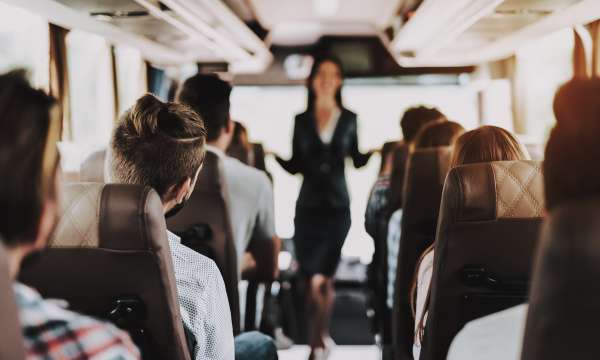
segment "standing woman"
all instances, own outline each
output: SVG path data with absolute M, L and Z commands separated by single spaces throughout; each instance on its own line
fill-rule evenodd
M 340 259 L 341 249 L 350 227 L 350 201 L 345 178 L 345 158 L 351 157 L 355 167 L 362 167 L 367 163 L 372 153 L 363 154 L 358 150 L 357 127 L 357 115 L 343 107 L 341 96 L 343 77 L 341 62 L 333 57 L 323 57 L 315 60 L 307 81 L 308 99 L 306 111 L 296 116 L 293 137 L 293 154 L 290 160 L 276 159 L 289 174 L 303 174 L 303 182 L 296 205 L 294 244 L 302 274 L 307 278 L 308 300 L 312 308 L 311 315 L 311 353 L 309 359 L 319 360 L 327 358 L 333 342 L 329 333 L 329 324 L 334 298 L 333 277 Z

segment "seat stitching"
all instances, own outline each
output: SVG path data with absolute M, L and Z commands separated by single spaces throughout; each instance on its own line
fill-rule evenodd
M 518 197 L 510 204 L 510 209 L 505 215 L 508 217 L 512 216 L 519 202 L 526 196 L 529 201 L 529 205 L 532 206 L 535 211 L 536 215 L 540 215 L 540 209 L 541 207 L 539 203 L 531 193 L 529 189 L 535 178 L 535 176 L 540 170 L 539 166 L 533 166 L 529 163 L 522 163 L 530 166 L 530 174 L 528 174 L 527 179 L 523 182 L 512 173 L 513 169 L 518 163 L 512 163 L 508 169 L 499 164 L 496 166 L 506 173 L 506 177 L 510 177 L 521 190 Z

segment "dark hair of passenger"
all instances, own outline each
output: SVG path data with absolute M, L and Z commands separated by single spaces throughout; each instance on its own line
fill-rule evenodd
M 518 140 L 508 131 L 499 127 L 493 126 L 483 126 L 467 132 L 461 135 L 455 142 L 452 157 L 450 164 L 450 169 L 462 165 L 485 162 L 500 161 L 526 160 L 528 157 Z M 410 302 L 413 316 L 416 316 L 416 294 L 418 282 L 418 270 L 425 256 L 435 249 L 435 241 L 431 246 L 426 249 L 417 261 L 410 293 Z M 424 333 L 425 316 L 429 307 L 431 288 L 429 287 L 425 302 L 424 308 L 416 328 L 416 336 L 422 341 Z
M 413 141 L 422 127 L 427 123 L 446 119 L 446 116 L 437 109 L 423 106 L 419 106 L 417 107 L 411 107 L 404 112 L 400 121 L 400 126 L 402 130 L 404 141 L 408 143 Z
M 414 145 L 415 148 L 425 148 L 447 146 L 453 145 L 456 140 L 466 130 L 459 124 L 452 121 L 436 121 L 425 124 L 421 129 L 415 138 Z
M 556 124 L 550 135 L 546 147 L 543 165 L 546 207 L 549 211 L 564 203 L 600 195 L 600 148 L 597 143 L 600 138 L 600 78 L 584 79 L 576 78 L 563 85 L 556 93 L 553 106 L 556 119 Z
M 178 103 L 164 103 L 152 95 L 148 94 L 141 97 L 134 106 L 123 114 L 114 132 L 112 140 L 112 173 L 115 181 L 122 183 L 150 186 L 162 197 L 171 186 L 177 185 L 189 178 L 194 179 L 197 172 L 203 162 L 205 150 L 206 132 L 203 122 L 199 115 L 189 107 Z
M 32 88 L 28 82 L 24 71 L 18 70 L 0 76 L 0 174 L 3 174 L 0 189 L 0 236 L 7 247 L 12 247 L 33 243 L 36 239 L 38 228 L 46 201 L 56 200 L 56 178 L 58 167 L 58 153 L 56 145 L 60 130 L 60 119 L 52 115 L 55 102 L 53 98 L 47 95 L 43 91 Z
M 189 106 L 200 115 L 204 121 L 207 132 L 207 141 L 213 141 L 217 139 L 224 128 L 226 128 L 230 120 L 230 95 L 233 87 L 227 82 L 221 79 L 215 74 L 198 74 L 184 81 L 177 97 L 177 102 L 185 104 Z
M 316 95 L 314 91 L 312 83 L 314 79 L 318 74 L 321 65 L 326 62 L 330 62 L 336 65 L 339 71 L 339 75 L 342 80 L 344 79 L 344 74 L 343 67 L 341 62 L 336 56 L 330 55 L 324 55 L 315 58 L 312 65 L 310 73 L 306 81 L 306 86 L 308 95 L 307 98 L 307 111 L 312 112 L 314 108 L 314 104 L 316 99 Z M 341 85 L 337 91 L 335 96 L 335 100 L 338 106 L 341 110 L 343 107 L 342 98 L 341 93 L 343 85 Z

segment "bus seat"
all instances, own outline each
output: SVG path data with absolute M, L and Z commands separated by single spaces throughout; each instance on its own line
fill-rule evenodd
M 208 224 L 212 232 L 208 245 L 214 255 L 213 259 L 220 270 L 224 280 L 230 305 L 234 333 L 238 334 L 240 330 L 240 312 L 239 305 L 237 257 L 229 215 L 225 180 L 223 174 L 222 163 L 216 154 L 208 151 L 205 158 L 203 168 L 200 172 L 194 190 L 185 207 L 176 215 L 167 220 L 167 227 L 175 233 L 182 234 L 192 227 L 197 224 Z
M 39 290 L 44 297 L 68 300 L 71 310 L 109 320 L 128 331 L 142 352 L 144 359 L 190 359 L 181 316 L 161 200 L 156 192 L 150 188 L 131 185 L 87 183 L 74 183 L 66 186 L 63 192 L 60 220 L 47 249 L 26 259 L 19 276 L 21 281 Z
M 409 147 L 406 143 L 400 143 L 392 150 L 392 172 L 390 178 L 391 183 L 390 188 L 388 202 L 390 209 L 390 213 L 402 207 L 403 203 L 403 195 L 407 161 L 409 156 Z
M 551 212 L 543 228 L 532 277 L 530 300 L 521 359 L 533 360 L 578 359 L 600 359 L 600 349 L 597 344 L 597 335 L 600 330 L 600 293 L 597 289 L 597 285 L 600 280 L 600 198 L 594 198 L 562 206 Z
M 393 156 L 393 153 L 396 148 L 400 146 L 403 146 L 404 143 L 401 141 L 391 141 L 384 143 L 384 144 L 381 149 L 381 160 L 379 173 L 381 173 L 382 172 L 385 165 L 385 159 L 389 156 Z
M 451 170 L 446 180 L 442 197 L 436 242 L 429 311 L 421 359 L 445 359 L 450 343 L 458 331 L 469 321 L 526 302 L 530 275 L 544 209 L 544 199 L 541 161 L 501 161 L 460 166 Z
M 103 183 L 105 182 L 104 173 L 106 150 L 99 150 L 89 155 L 83 162 L 81 166 L 80 173 L 80 182 L 92 182 Z
M 412 350 L 414 330 L 414 322 L 409 301 L 409 295 L 417 261 L 420 256 L 434 241 L 439 209 L 444 181 L 449 165 L 451 153 L 451 147 L 428 148 L 416 149 L 409 158 L 406 165 L 405 188 L 404 194 L 400 244 L 398 255 L 395 287 L 394 294 L 394 307 L 392 320 L 394 355 L 396 359 L 412 359 Z
M 22 337 L 22 328 L 18 316 L 18 312 L 15 300 L 15 296 L 13 290 L 13 282 L 10 277 L 8 259 L 4 246 L 0 245 L 0 323 L 2 326 L 0 333 L 2 340 L 0 343 L 0 359 L 10 359 L 21 360 L 25 358 L 24 345 L 24 341 Z

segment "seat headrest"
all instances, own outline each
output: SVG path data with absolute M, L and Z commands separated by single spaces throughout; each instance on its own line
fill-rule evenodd
M 540 161 L 498 161 L 465 165 L 456 167 L 449 172 L 445 185 L 442 203 L 446 204 L 446 208 L 453 208 L 452 216 L 455 221 L 482 221 L 506 218 L 522 218 L 541 217 L 544 209 L 544 202 L 543 179 Z
M 0 335 L 3 339 L 0 343 L 0 359 L 11 359 L 20 360 L 25 358 L 21 328 L 21 324 L 18 318 L 18 312 L 15 300 L 15 295 L 13 291 L 13 281 L 10 277 L 9 268 L 9 262 L 5 248 L 0 240 L 0 322 L 3 326 L 0 330 Z
M 202 169 L 199 175 L 198 180 L 196 187 L 197 189 L 202 188 L 202 186 L 212 187 L 216 186 L 220 188 L 223 183 L 223 177 L 222 162 L 217 154 L 210 151 L 206 151 Z
M 409 158 L 409 167 L 411 170 L 407 179 L 407 181 L 414 182 L 420 182 L 423 180 L 430 182 L 432 175 L 436 175 L 439 184 L 443 185 L 448 170 L 452 149 L 451 147 L 432 147 L 430 148 L 420 148 L 413 151 Z
M 70 183 L 63 188 L 60 209 L 60 219 L 55 232 L 49 243 L 49 247 L 79 247 L 100 248 L 118 250 L 135 250 L 158 249 L 161 245 L 156 241 L 166 236 L 166 228 L 161 199 L 155 191 L 148 187 L 118 184 L 82 183 Z
M 80 180 L 83 182 L 94 182 L 105 183 L 105 172 L 106 150 L 100 150 L 93 153 L 87 157 L 84 161 L 81 166 L 80 173 Z

